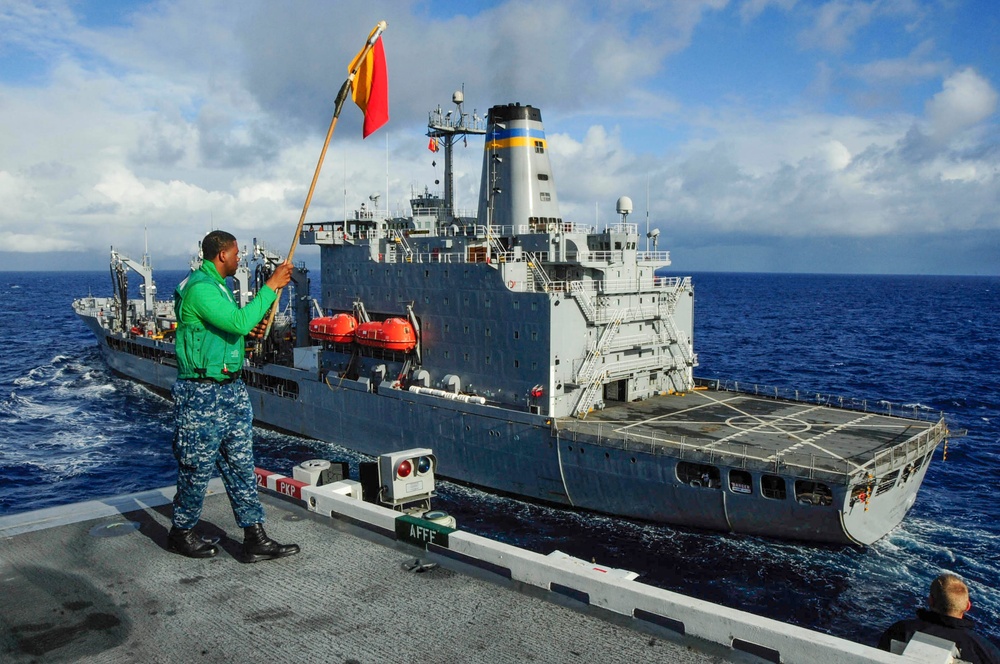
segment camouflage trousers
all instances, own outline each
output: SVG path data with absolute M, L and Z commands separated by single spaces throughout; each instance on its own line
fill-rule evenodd
M 252 430 L 253 412 L 246 387 L 242 379 L 223 384 L 178 379 L 172 390 L 175 412 L 174 455 L 178 463 L 177 489 L 173 504 L 173 526 L 184 529 L 193 528 L 200 518 L 207 487 L 213 473 L 213 466 L 218 470 L 226 489 L 237 524 L 242 528 L 264 522 L 264 512 L 258 496 L 254 465 Z

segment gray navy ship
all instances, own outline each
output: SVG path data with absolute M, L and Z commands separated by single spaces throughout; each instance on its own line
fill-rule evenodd
M 641 234 L 627 197 L 619 198 L 614 222 L 601 226 L 562 218 L 540 109 L 514 104 L 493 106 L 484 120 L 465 111 L 461 93 L 454 94 L 452 111 L 435 110 L 429 114 L 428 137 L 445 157 L 444 196 L 426 191 L 412 197 L 410 216 L 394 216 L 380 209 L 376 195 L 347 219 L 305 224 L 298 241 L 320 247 L 321 269 L 319 292 L 314 297 L 305 267 L 296 268 L 287 308 L 243 370 L 259 424 L 376 455 L 394 449 L 429 447 L 436 451 L 438 475 L 491 490 L 574 508 L 689 527 L 814 542 L 871 544 L 898 525 L 912 506 L 935 450 L 948 434 L 945 421 L 728 390 L 694 377 L 697 358 L 693 344 L 694 289 L 690 277 L 661 276 L 670 254 L 656 250 L 656 233 Z M 81 297 L 72 306 L 98 339 L 103 356 L 114 372 L 167 392 L 176 378 L 173 302 L 158 300 L 148 260 L 134 261 L 112 250 L 113 297 Z M 455 143 L 482 134 L 485 142 L 477 213 L 455 209 L 452 162 Z M 245 264 L 233 281 L 236 296 L 245 303 L 280 258 L 255 245 L 256 275 Z M 141 275 L 140 299 L 128 299 L 127 274 Z

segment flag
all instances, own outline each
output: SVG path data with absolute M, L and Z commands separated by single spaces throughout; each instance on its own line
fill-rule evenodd
M 356 55 L 349 66 L 349 73 L 356 73 L 352 86 L 352 98 L 364 114 L 363 137 L 367 137 L 387 122 L 389 118 L 388 105 L 388 85 L 385 59 L 381 35 L 366 53 L 364 49 Z M 374 29 L 369 36 L 369 41 L 375 33 Z
M 436 152 L 439 150 L 438 143 L 436 139 L 432 137 L 429 141 L 428 145 L 428 149 L 432 152 Z

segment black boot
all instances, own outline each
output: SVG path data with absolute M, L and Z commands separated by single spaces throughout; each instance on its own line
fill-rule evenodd
M 201 539 L 194 534 L 192 529 L 181 529 L 173 526 L 170 531 L 168 537 L 168 550 L 188 557 L 197 558 L 208 558 L 217 556 L 218 550 L 216 546 Z
M 270 539 L 265 532 L 262 524 L 257 524 L 244 528 L 245 536 L 243 547 L 244 562 L 254 562 L 284 557 L 298 553 L 300 550 L 297 544 L 282 545 Z

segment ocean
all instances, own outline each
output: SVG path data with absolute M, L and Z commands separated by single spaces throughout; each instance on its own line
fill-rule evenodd
M 693 274 L 696 293 L 695 347 L 700 363 L 695 375 L 738 382 L 744 388 L 892 402 L 911 410 L 945 414 L 952 432 L 969 432 L 950 441 L 945 461 L 939 448 L 914 507 L 901 526 L 869 548 L 819 546 L 699 531 L 553 508 L 442 481 L 435 506 L 452 513 L 467 530 L 545 553 L 558 549 L 582 558 L 635 571 L 645 583 L 872 645 L 886 626 L 923 606 L 930 581 L 943 570 L 959 574 L 970 584 L 973 606 L 970 615 L 993 641 L 1000 644 L 1000 501 L 1000 277 L 744 274 Z M 6 272 L 0 280 L 0 515 L 172 485 L 171 402 L 143 387 L 112 375 L 101 358 L 94 338 L 73 313 L 70 304 L 75 297 L 111 295 L 110 275 L 102 272 Z M 341 447 L 258 429 L 256 445 L 259 466 L 287 473 L 300 460 L 323 458 L 350 461 L 354 470 L 362 457 Z M 185 273 L 165 270 L 156 274 L 160 294 L 168 294 Z

